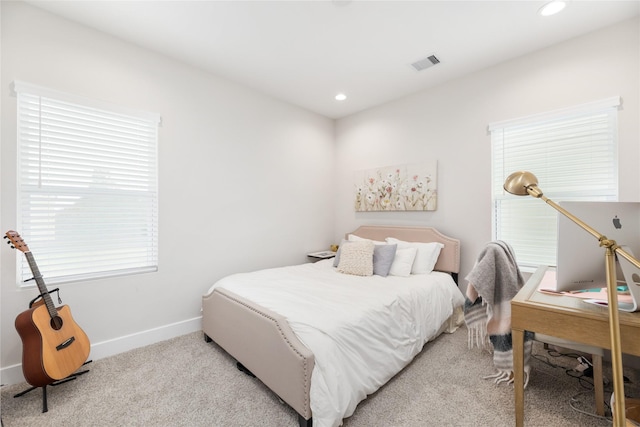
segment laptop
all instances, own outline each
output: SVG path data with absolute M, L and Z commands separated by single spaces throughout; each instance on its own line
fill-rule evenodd
M 632 312 L 639 311 L 640 297 L 640 268 L 638 268 L 633 264 L 620 255 L 617 258 L 630 294 L 632 298 L 632 302 L 630 304 L 619 302 L 619 309 L 625 311 L 630 311 Z M 627 247 L 621 247 L 627 252 L 634 255 L 631 249 Z M 635 255 L 634 258 L 639 259 Z
M 599 246 L 597 240 L 589 233 L 562 214 L 558 214 L 557 276 L 557 291 L 574 291 L 606 287 L 605 249 Z M 560 202 L 559 205 L 608 238 L 615 240 L 617 244 L 637 258 L 640 253 L 640 202 Z M 619 310 L 624 311 L 638 311 L 640 303 L 640 270 L 621 256 L 617 256 L 617 286 L 628 286 L 628 291 L 632 298 L 632 303 L 619 302 Z M 586 299 L 585 301 L 605 306 L 607 301 Z

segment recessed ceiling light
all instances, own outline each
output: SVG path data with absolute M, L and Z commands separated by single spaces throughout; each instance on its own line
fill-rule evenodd
M 340 93 L 336 95 L 335 98 L 338 101 L 343 101 L 347 99 L 347 97 L 344 93 Z
M 566 6 L 566 1 L 553 0 L 540 8 L 538 12 L 541 16 L 550 16 L 558 13 L 563 10 Z

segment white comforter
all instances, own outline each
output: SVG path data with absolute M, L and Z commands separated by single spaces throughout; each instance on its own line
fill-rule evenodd
M 384 384 L 412 360 L 426 342 L 436 337 L 443 324 L 465 300 L 449 274 L 435 272 L 407 277 L 381 276 L 361 277 L 339 273 L 332 266 L 332 259 L 320 262 L 232 275 L 218 281 L 211 289 L 222 287 L 286 317 L 295 334 L 315 355 L 315 366 L 312 373 L 310 398 L 314 427 L 334 427 L 342 424 L 342 419 L 353 414 L 357 404 Z

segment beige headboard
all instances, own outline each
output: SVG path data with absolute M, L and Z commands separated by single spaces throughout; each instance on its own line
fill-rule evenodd
M 440 242 L 445 245 L 440 254 L 434 269 L 442 272 L 454 273 L 456 278 L 460 270 L 460 240 L 446 236 L 435 229 L 430 227 L 376 226 L 370 226 L 361 226 L 357 229 L 349 234 L 353 234 L 363 238 L 382 241 L 388 237 L 393 237 L 397 239 L 412 242 Z

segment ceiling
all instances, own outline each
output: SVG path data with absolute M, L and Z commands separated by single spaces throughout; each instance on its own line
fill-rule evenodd
M 574 0 L 558 15 L 543 17 L 536 13 L 546 1 L 354 1 L 343 0 L 311 1 L 164 1 L 28 0 L 30 4 L 228 79 L 279 99 L 331 118 L 340 118 L 442 83 L 638 15 L 640 10 L 640 1 Z M 410 64 L 434 54 L 441 63 L 422 71 L 416 71 Z M 349 97 L 340 103 L 333 98 L 340 91 Z

